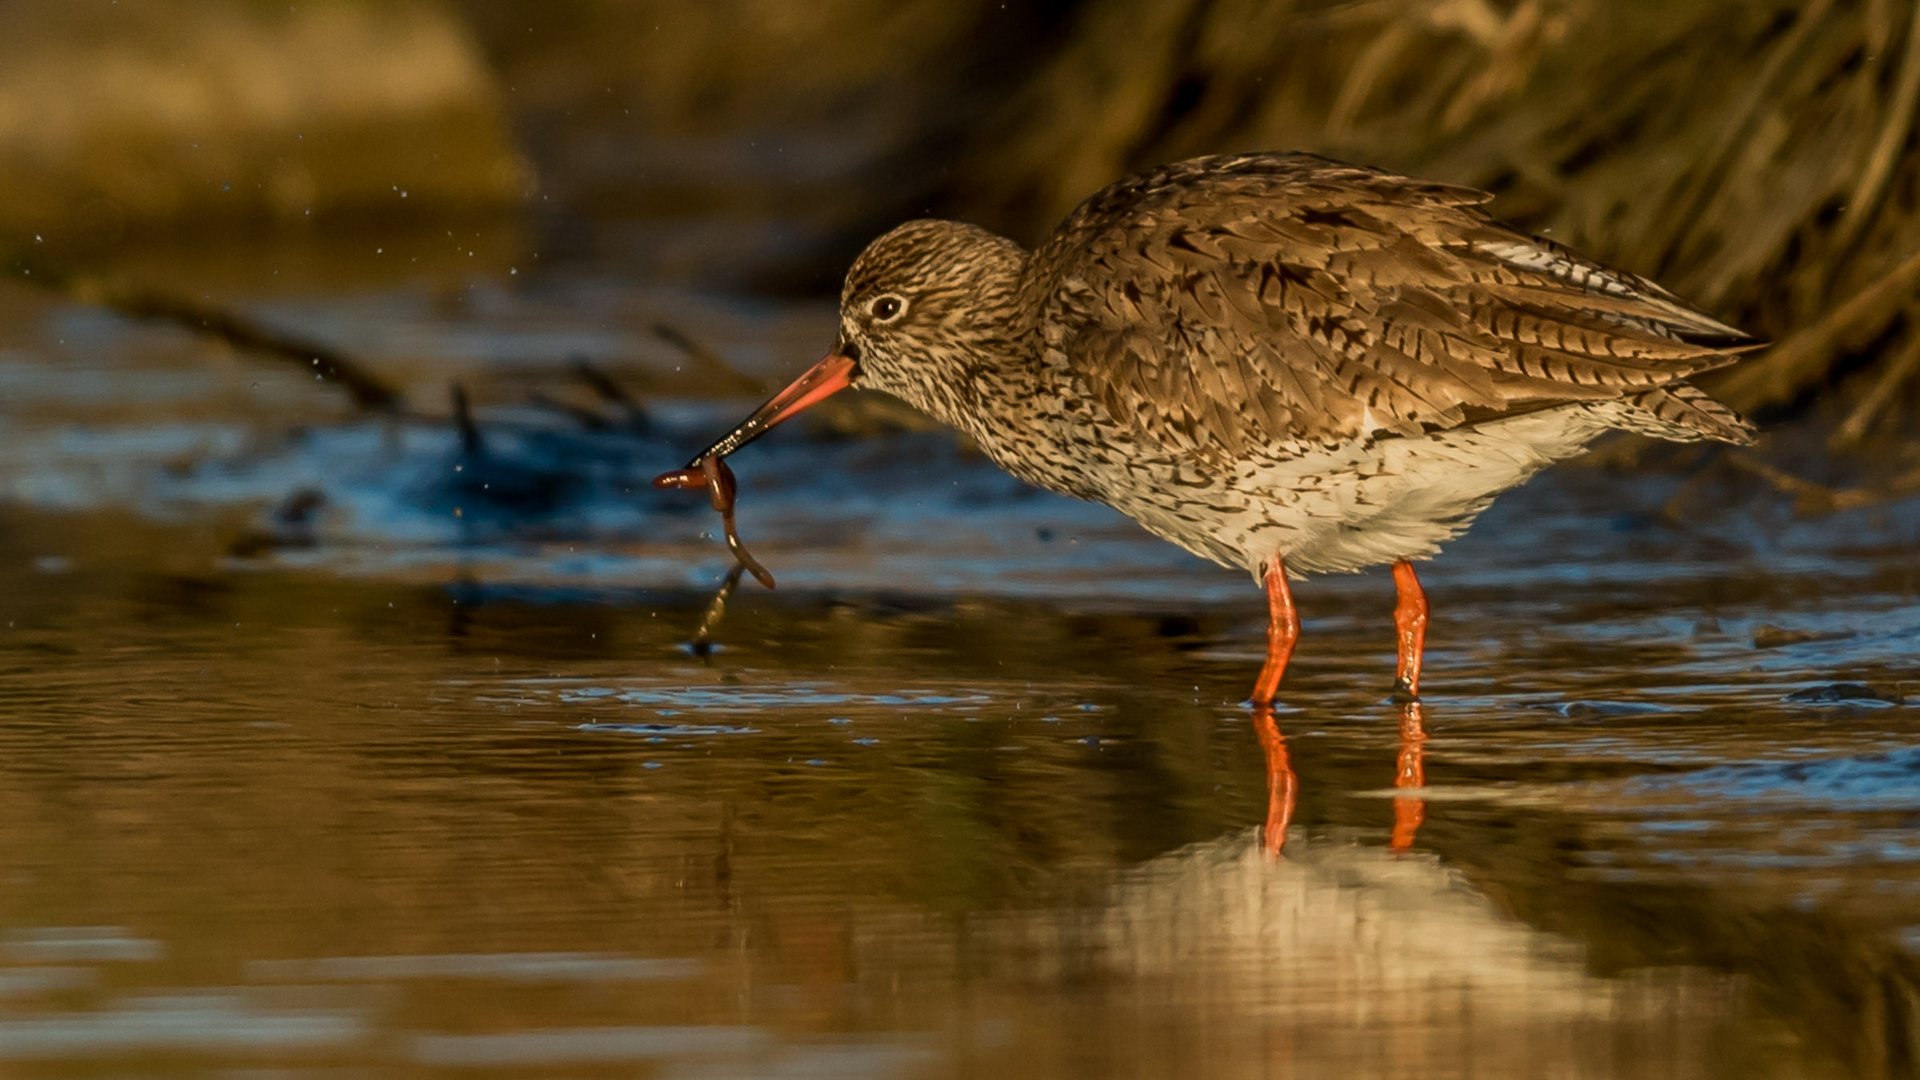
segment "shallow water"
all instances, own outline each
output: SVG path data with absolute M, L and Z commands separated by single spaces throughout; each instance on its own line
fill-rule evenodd
M 1799 522 L 1766 493 L 1732 487 L 1692 500 L 1682 525 L 1659 513 L 1680 479 L 1566 471 L 1506 499 L 1424 576 L 1436 609 L 1420 711 L 1389 704 L 1391 588 L 1382 575 L 1308 580 L 1296 589 L 1307 631 L 1268 739 L 1239 702 L 1258 663 L 1263 616 L 1250 581 L 1195 562 L 1099 509 L 1029 493 L 933 434 L 832 442 L 789 432 L 739 457 L 742 529 L 782 586 L 736 594 L 710 659 L 685 649 L 726 559 L 701 498 L 645 490 L 742 404 L 699 399 L 645 326 L 676 311 L 756 372 L 798 368 L 830 320 L 819 308 L 645 292 L 608 304 L 618 268 L 582 266 L 532 285 L 447 305 L 419 283 L 247 298 L 257 311 L 363 343 L 431 406 L 455 374 L 488 403 L 478 456 L 444 425 L 356 420 L 298 374 L 215 355 L 187 336 L 10 295 L 0 364 L 0 1069 L 11 1075 L 359 1074 L 482 1070 L 503 1075 L 795 1076 L 1532 1075 L 1907 1075 L 1920 1059 L 1920 741 L 1912 698 L 1920 694 L 1920 506 Z M 557 387 L 580 349 L 655 393 L 645 434 L 591 433 L 516 402 L 524 386 Z M 1282 855 L 1266 856 L 1261 828 L 1292 793 Z M 270 512 L 300 491 L 312 513 Z

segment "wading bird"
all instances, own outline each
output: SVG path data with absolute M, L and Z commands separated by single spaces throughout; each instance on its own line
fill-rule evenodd
M 1265 589 L 1270 615 L 1266 658 L 1251 699 L 1272 702 L 1300 631 L 1288 576 L 1392 564 L 1397 591 L 1398 693 L 1417 696 L 1429 606 L 1413 566 L 1461 531 L 1500 493 L 1615 429 L 1673 440 L 1752 441 L 1750 425 L 1685 380 L 1761 344 L 1637 276 L 1607 267 L 1490 217 L 1486 193 L 1301 154 L 1260 153 L 1198 158 L 1128 176 L 1086 200 L 1035 250 L 966 223 L 911 221 L 874 240 L 850 267 L 841 293 L 839 338 L 831 352 L 694 461 L 712 463 L 847 385 L 885 390 L 971 437 L 999 467 L 1042 488 L 1108 504 L 1197 556 L 1250 571 Z

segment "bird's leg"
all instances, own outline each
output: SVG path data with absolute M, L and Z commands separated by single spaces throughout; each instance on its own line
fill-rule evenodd
M 1254 706 L 1269 706 L 1273 701 L 1300 631 L 1299 621 L 1286 579 L 1283 557 L 1276 554 L 1265 566 L 1264 581 L 1269 608 L 1267 657 L 1257 680 L 1251 699 Z
M 1421 702 L 1409 701 L 1403 705 L 1400 721 L 1400 742 L 1394 786 L 1410 794 L 1398 794 L 1393 798 L 1394 822 L 1391 839 L 1391 850 L 1401 851 L 1410 849 L 1425 815 L 1425 801 L 1417 794 L 1424 786 L 1424 745 L 1426 738 Z
M 1413 698 L 1418 696 L 1425 636 L 1429 612 L 1428 602 L 1410 561 L 1403 559 L 1394 563 L 1393 572 L 1397 596 L 1395 619 L 1397 635 L 1397 669 L 1394 689 L 1396 697 Z
M 1268 797 L 1268 809 L 1261 836 L 1263 849 L 1269 858 L 1276 858 L 1281 854 L 1296 801 L 1296 774 L 1291 766 L 1287 747 L 1272 709 L 1261 704 L 1254 709 L 1254 725 L 1266 758 Z

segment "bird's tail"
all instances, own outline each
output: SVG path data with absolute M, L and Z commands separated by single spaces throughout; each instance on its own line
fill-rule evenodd
M 1613 420 L 1613 427 L 1674 441 L 1714 440 L 1739 445 L 1751 445 L 1757 430 L 1735 411 L 1689 383 L 1675 382 L 1662 387 L 1634 394 L 1623 399 L 1630 407 Z

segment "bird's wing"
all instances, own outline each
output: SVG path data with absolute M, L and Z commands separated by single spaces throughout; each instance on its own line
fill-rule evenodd
M 1303 155 L 1265 155 L 1200 159 L 1129 177 L 1091 198 L 1036 252 L 1028 276 L 1045 362 L 1071 370 L 1112 418 L 1172 450 L 1216 460 L 1237 457 L 1254 444 L 1340 442 L 1380 434 L 1415 434 L 1556 403 L 1624 396 L 1724 364 L 1759 342 L 1689 307 L 1646 279 L 1607 268 L 1497 222 L 1481 208 L 1488 194 Z

